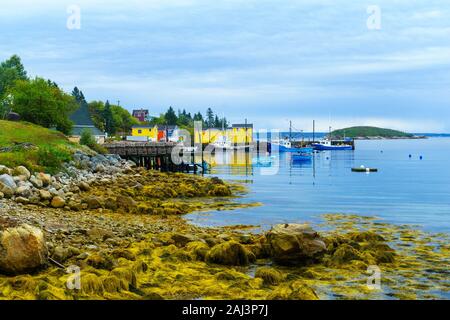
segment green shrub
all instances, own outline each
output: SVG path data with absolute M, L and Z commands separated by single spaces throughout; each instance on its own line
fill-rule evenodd
M 104 154 L 107 153 L 107 150 L 96 142 L 94 137 L 92 134 L 91 130 L 88 129 L 84 129 L 81 134 L 80 140 L 80 144 L 83 145 L 87 146 L 98 153 Z
M 54 173 L 58 171 L 61 167 L 64 162 L 69 162 L 72 158 L 71 151 L 60 148 L 49 146 L 44 146 L 39 148 L 38 153 L 38 159 L 37 163 L 41 166 L 46 168 L 50 173 Z
M 83 129 L 80 139 L 80 144 L 85 145 L 91 148 L 96 144 L 96 142 L 94 137 L 92 134 L 91 130 L 87 129 Z

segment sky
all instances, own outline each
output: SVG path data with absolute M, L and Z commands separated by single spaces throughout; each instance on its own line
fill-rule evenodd
M 220 116 L 225 115 L 232 123 L 251 122 L 256 128 L 286 130 L 291 119 L 294 129 L 311 131 L 313 118 L 319 131 L 356 125 L 373 125 L 413 132 L 450 132 L 450 1 L 430 0 L 372 0 L 368 1 L 340 0 L 151 0 L 147 1 L 85 0 L 16 0 L 3 3 L 0 10 L 0 61 L 14 54 L 20 55 L 30 76 L 39 76 L 51 79 L 69 92 L 77 85 L 89 100 L 118 101 L 127 109 L 148 108 L 154 116 L 170 107 L 204 113 L 209 106 Z M 74 5 L 80 10 L 80 28 L 73 28 L 73 11 L 68 10 Z M 375 5 L 379 10 L 378 16 L 370 8 Z

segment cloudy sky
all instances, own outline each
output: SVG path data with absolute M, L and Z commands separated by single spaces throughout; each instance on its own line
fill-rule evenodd
M 246 118 L 260 128 L 287 129 L 288 120 L 292 120 L 295 128 L 310 131 L 312 119 L 316 119 L 320 130 L 355 125 L 376 125 L 416 132 L 450 132 L 450 3 L 433 0 L 373 0 L 369 1 L 335 0 L 215 0 L 130 0 L 124 1 L 106 0 L 17 0 L 2 4 L 0 11 L 0 61 L 15 53 L 20 55 L 30 75 L 37 75 L 54 80 L 68 92 L 77 85 L 89 100 L 118 100 L 129 109 L 140 107 L 149 108 L 152 114 L 159 114 L 169 106 L 204 112 L 208 106 L 236 123 Z M 366 9 L 371 5 L 377 5 L 381 11 L 381 30 L 368 29 L 367 22 L 370 15 Z M 81 29 L 67 29 L 69 5 L 77 5 L 81 11 Z

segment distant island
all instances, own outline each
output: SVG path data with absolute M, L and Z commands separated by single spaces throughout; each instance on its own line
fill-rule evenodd
M 353 138 L 362 140 L 365 139 L 422 139 L 426 137 L 422 136 L 416 136 L 412 134 L 400 131 L 389 129 L 376 127 L 366 126 L 357 126 L 337 130 L 330 132 L 333 139 Z

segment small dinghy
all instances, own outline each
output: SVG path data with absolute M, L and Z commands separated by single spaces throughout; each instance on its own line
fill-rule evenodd
M 376 168 L 367 168 L 364 166 L 360 166 L 362 167 L 356 167 L 351 169 L 353 173 L 354 172 L 378 172 L 378 169 Z

